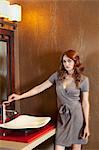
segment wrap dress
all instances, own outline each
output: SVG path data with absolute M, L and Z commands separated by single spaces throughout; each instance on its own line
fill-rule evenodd
M 81 92 L 85 92 L 89 91 L 89 82 L 88 77 L 87 77 L 83 75 L 82 76 L 81 82 L 79 88 L 77 88 L 74 80 L 65 88 L 63 87 L 63 83 L 58 80 L 58 73 L 56 72 L 50 76 L 48 80 L 53 84 L 55 83 L 56 87 L 57 100 L 58 110 L 59 114 L 58 112 L 57 124 L 56 131 L 56 136 L 55 143 L 62 146 L 69 147 L 73 144 L 86 144 L 88 141 L 86 139 L 82 139 L 81 136 L 83 131 L 84 125 L 84 117 L 81 104 L 80 96 Z

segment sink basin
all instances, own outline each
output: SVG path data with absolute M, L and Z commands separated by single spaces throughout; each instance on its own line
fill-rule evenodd
M 39 128 L 45 126 L 51 119 L 51 117 L 40 117 L 25 115 L 21 115 L 16 118 L 6 123 L 0 124 L 0 127 L 8 129 L 20 129 L 35 128 Z

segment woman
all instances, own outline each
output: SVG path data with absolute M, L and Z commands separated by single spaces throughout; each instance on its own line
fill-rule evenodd
M 65 150 L 65 147 L 72 147 L 72 150 L 81 150 L 81 145 L 87 143 L 89 134 L 89 103 L 88 99 L 89 91 L 89 82 L 87 77 L 82 74 L 84 68 L 83 68 L 78 55 L 75 50 L 69 50 L 65 52 L 64 51 L 61 61 L 59 70 L 51 75 L 48 80 L 41 84 L 33 88 L 27 92 L 20 95 L 14 94 L 10 95 L 8 99 L 9 102 L 16 100 L 22 99 L 28 97 L 33 96 L 41 92 L 50 87 L 54 84 L 56 85 L 57 100 L 58 110 L 59 110 L 57 122 L 56 136 L 55 149 L 56 150 Z M 81 97 L 81 92 L 82 94 L 82 100 Z

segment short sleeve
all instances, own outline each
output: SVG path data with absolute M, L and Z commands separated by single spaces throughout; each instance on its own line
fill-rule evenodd
M 82 92 L 86 92 L 89 91 L 89 81 L 88 77 L 85 77 L 85 78 L 81 84 L 81 90 Z
M 52 84 L 56 83 L 57 79 L 57 72 L 56 72 L 52 74 L 48 79 Z

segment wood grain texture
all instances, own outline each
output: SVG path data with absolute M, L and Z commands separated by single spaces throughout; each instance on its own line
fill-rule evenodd
M 80 54 L 83 62 L 85 66 L 85 73 L 89 76 L 90 84 L 90 105 L 91 103 L 90 120 L 91 136 L 89 142 L 86 148 L 89 150 L 99 150 L 99 136 L 97 135 L 99 120 L 99 100 L 98 102 L 99 92 L 98 93 L 99 85 L 99 42 L 99 0 L 92 1 L 94 0 L 39 0 L 41 1 L 35 0 L 29 0 L 28 2 L 25 0 L 17 0 L 18 3 L 22 5 L 23 11 L 23 17 L 22 21 L 19 25 L 19 36 L 18 38 L 19 42 L 20 78 L 20 85 L 21 92 L 24 92 L 36 85 L 37 85 L 48 78 L 50 74 L 54 72 L 58 68 L 60 55 L 64 51 L 71 48 L 76 49 Z M 56 97 L 52 88 L 41 94 L 32 98 L 27 99 L 21 102 L 21 111 L 26 113 L 41 114 L 49 114 L 51 115 L 56 112 Z

